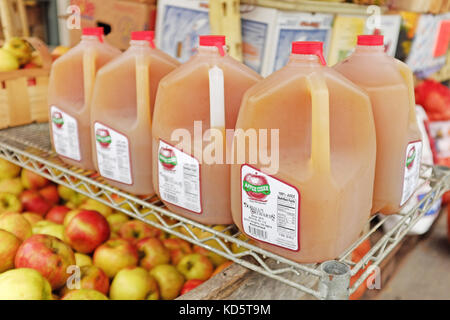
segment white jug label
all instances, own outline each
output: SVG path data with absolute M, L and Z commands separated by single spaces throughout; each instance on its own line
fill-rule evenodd
M 252 238 L 290 250 L 295 251 L 300 251 L 300 246 L 299 228 L 300 222 L 300 193 L 296 188 L 247 165 L 243 165 L 241 169 L 242 221 L 244 232 Z
M 111 180 L 121 183 L 129 185 L 133 184 L 131 167 L 129 142 L 128 138 L 124 135 L 100 123 L 96 122 L 94 126 L 94 130 L 96 145 L 97 162 L 100 175 Z
M 200 170 L 200 165 L 197 159 L 170 145 L 160 140 L 158 156 L 159 188 L 160 196 L 164 201 L 197 214 L 202 214 L 201 197 Z
M 405 170 L 403 187 L 402 198 L 400 206 L 403 206 L 414 193 L 417 187 L 419 180 L 420 169 L 422 154 L 422 148 L 423 144 L 421 140 L 416 142 L 411 142 L 408 146 L 406 152 Z
M 56 153 L 66 158 L 77 161 L 81 161 L 81 155 L 79 142 L 78 127 L 77 120 L 61 110 L 55 106 L 51 106 L 51 121 L 54 145 Z

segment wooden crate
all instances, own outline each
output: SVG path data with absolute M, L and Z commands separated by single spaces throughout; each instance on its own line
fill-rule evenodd
M 27 124 L 34 122 L 44 122 L 48 121 L 47 102 L 49 77 L 52 59 L 47 47 L 42 41 L 36 38 L 25 38 L 41 56 L 43 61 L 43 67 L 34 69 L 24 69 L 8 72 L 4 72 L 0 73 L 0 129 Z

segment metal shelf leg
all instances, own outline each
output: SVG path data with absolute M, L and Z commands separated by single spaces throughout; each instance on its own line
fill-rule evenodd
M 320 269 L 322 274 L 321 275 L 319 285 L 319 291 L 323 299 L 328 300 L 349 300 L 349 290 L 350 286 L 351 270 L 349 266 L 345 263 L 332 260 L 334 261 L 328 261 L 321 264 Z

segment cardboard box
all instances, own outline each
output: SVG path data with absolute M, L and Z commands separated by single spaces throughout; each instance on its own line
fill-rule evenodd
M 129 47 L 130 35 L 132 31 L 148 30 L 153 30 L 155 25 L 156 6 L 127 0 L 71 0 L 71 4 L 80 6 L 82 8 L 81 17 L 81 24 L 82 28 L 87 27 L 94 27 L 101 26 L 105 28 L 106 38 L 109 43 L 120 49 L 124 50 Z M 81 30 L 71 30 L 70 35 L 70 45 L 74 45 L 79 42 L 81 35 Z
M 243 12 L 241 18 L 244 63 L 251 68 L 265 77 L 271 73 L 270 65 L 273 58 L 275 43 L 276 27 L 278 15 L 278 11 L 275 9 L 252 6 L 247 10 L 243 5 L 242 10 Z
M 209 12 L 208 7 L 208 1 L 190 0 L 159 0 L 157 9 L 156 36 L 156 43 L 159 48 L 178 60 L 183 63 L 195 54 L 198 43 L 198 37 L 201 35 L 206 35 L 210 34 Z
M 366 21 L 366 17 L 360 16 L 342 15 L 338 15 L 335 19 L 333 30 L 329 56 L 328 60 L 328 64 L 332 66 L 348 57 L 354 49 L 357 43 L 357 36 L 363 34 L 364 32 Z
M 277 21 L 277 25 L 275 33 L 275 39 L 272 46 L 272 51 L 268 69 L 271 73 L 276 71 L 285 66 L 289 59 L 291 52 L 291 43 L 297 41 L 320 41 L 324 43 L 324 56 L 327 57 L 329 43 L 331 36 L 332 24 L 334 18 L 332 14 L 317 14 L 298 12 L 285 12 L 279 11 Z
M 389 15 L 384 15 L 380 16 L 380 25 L 376 28 L 368 28 L 367 24 L 366 22 L 365 34 L 374 34 L 379 31 L 384 37 L 384 41 L 386 52 L 389 55 L 393 57 L 396 55 L 397 46 L 399 41 L 400 29 L 402 25 L 402 16 L 395 14 L 391 14 Z

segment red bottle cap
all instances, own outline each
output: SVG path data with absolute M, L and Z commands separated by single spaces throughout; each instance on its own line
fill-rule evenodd
M 322 65 L 326 66 L 326 62 L 325 59 L 323 55 L 323 42 L 316 42 L 301 41 L 297 42 L 293 42 L 292 45 L 292 53 L 294 54 L 309 55 L 314 55 L 318 56 L 320 61 Z
M 132 40 L 139 41 L 148 41 L 153 49 L 155 48 L 154 39 L 154 31 L 134 31 L 136 32 L 132 32 L 131 37 Z
M 102 27 L 96 27 L 92 28 L 83 28 L 82 34 L 88 36 L 97 36 L 100 42 L 103 42 L 104 30 L 104 28 Z
M 208 35 L 204 36 L 200 36 L 199 39 L 199 45 L 202 46 L 213 46 L 217 47 L 221 56 L 225 56 L 225 52 L 223 48 L 226 44 L 225 36 L 215 35 Z
M 384 36 L 382 35 L 359 35 L 358 38 L 357 43 L 358 45 L 367 46 L 383 46 L 384 44 Z

